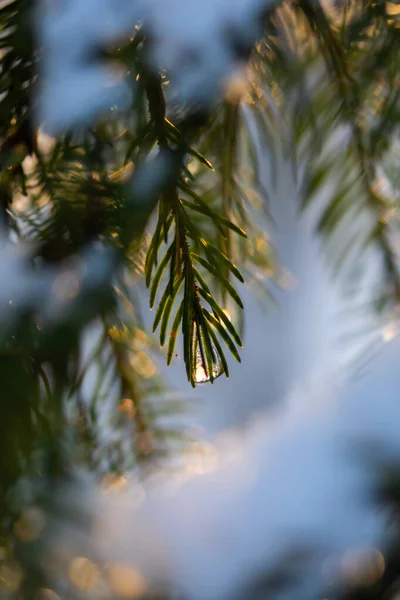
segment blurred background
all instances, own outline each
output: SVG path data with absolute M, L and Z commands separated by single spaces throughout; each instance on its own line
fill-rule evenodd
M 134 598 L 206 600 L 323 599 L 398 599 L 400 592 L 399 483 L 400 479 L 398 338 L 400 282 L 398 268 L 399 136 L 399 2 L 378 0 L 237 0 L 57 1 L 2 0 L 0 8 L 0 598 L 47 600 Z

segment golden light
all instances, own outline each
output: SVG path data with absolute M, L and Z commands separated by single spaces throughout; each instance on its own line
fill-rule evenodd
M 128 181 L 132 174 L 134 170 L 134 164 L 131 160 L 128 163 L 113 173 L 109 175 L 109 177 L 112 181 L 120 183 L 125 183 Z
M 142 351 L 137 351 L 130 362 L 131 365 L 139 375 L 145 378 L 150 378 L 156 374 L 156 365 L 146 353 Z
M 39 591 L 39 596 L 40 600 L 61 600 L 59 595 L 52 590 L 48 588 L 41 588 Z
M 229 103 L 234 104 L 239 104 L 243 97 L 248 93 L 249 89 L 249 80 L 247 72 L 245 67 L 239 67 L 232 73 L 227 77 L 223 83 L 223 91 L 225 98 Z
M 211 444 L 203 442 L 204 443 L 193 442 L 191 445 L 191 451 L 185 456 L 184 463 L 185 476 L 188 477 L 199 475 L 203 475 L 214 471 L 217 467 L 219 463 L 220 457 L 218 450 Z
M 271 88 L 271 95 L 275 103 L 278 107 L 282 105 L 284 101 L 284 96 L 281 90 L 276 82 L 273 82 Z
M 382 337 L 384 342 L 389 342 L 395 339 L 396 338 L 398 333 L 396 325 L 392 324 L 388 324 L 390 325 L 385 326 L 382 331 Z
M 87 558 L 81 557 L 76 557 L 71 562 L 68 574 L 71 581 L 80 591 L 88 592 L 92 591 L 100 582 L 100 571 L 97 565 L 92 561 Z
M 13 527 L 15 536 L 21 541 L 25 543 L 29 543 L 35 541 L 39 536 L 45 526 L 46 521 L 44 513 L 39 509 L 35 507 L 31 507 L 23 512 L 19 519 L 15 522 Z
M 145 331 L 144 331 L 140 329 L 135 329 L 135 337 L 134 339 L 135 345 L 139 345 L 146 346 L 148 345 L 148 337 Z
M 396 212 L 396 208 L 392 207 L 383 213 L 379 220 L 381 223 L 386 224 L 390 222 L 396 215 L 397 211 Z
M 109 583 L 112 592 L 121 598 L 132 599 L 141 598 L 147 589 L 147 582 L 141 573 L 128 565 L 122 564 L 111 564 L 107 566 L 107 571 Z
M 373 183 L 372 188 L 374 193 L 381 196 L 387 198 L 385 199 L 390 199 L 391 194 L 390 193 L 390 184 L 387 178 L 383 176 L 379 176 L 381 177 L 376 177 Z
M 372 585 L 378 581 L 383 575 L 386 567 L 384 558 L 381 552 L 374 548 L 359 548 L 351 551 L 345 554 L 341 561 L 342 571 L 346 580 L 354 585 L 365 587 Z
M 57 142 L 56 138 L 52 137 L 47 134 L 41 129 L 38 130 L 37 140 L 38 146 L 41 151 L 43 154 L 47 154 L 51 152 L 54 148 Z
M 118 341 L 120 339 L 124 336 L 125 332 L 122 328 L 122 331 L 116 324 L 109 329 L 108 330 L 108 334 L 114 341 Z M 114 289 L 115 291 L 115 287 L 114 285 Z
M 8 562 L 0 565 L 0 587 L 6 587 L 9 591 L 14 592 L 18 590 L 23 580 L 24 573 L 20 565 L 16 562 Z
M 229 321 L 232 321 L 230 313 L 225 309 L 223 309 L 223 313 L 225 314 Z
M 122 415 L 126 417 L 127 419 L 132 420 L 134 417 L 136 413 L 136 409 L 133 400 L 129 399 L 130 398 L 125 398 L 118 403 L 118 412 Z
M 257 238 L 256 243 L 256 247 L 257 251 L 264 253 L 267 253 L 268 251 L 268 245 L 266 239 L 263 237 L 261 236 Z
M 394 2 L 387 1 L 385 7 L 386 5 L 386 13 L 389 15 L 396 15 L 400 14 L 400 6 Z
M 102 478 L 101 485 L 102 489 L 107 492 L 117 492 L 126 489 L 128 482 L 126 478 L 116 473 L 108 473 Z

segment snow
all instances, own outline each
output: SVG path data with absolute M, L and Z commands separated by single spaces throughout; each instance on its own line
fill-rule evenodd
M 257 20 L 261 6 L 266 7 L 276 3 L 270 0 L 262 3 L 257 0 L 236 0 L 229 2 L 225 0 L 208 0 L 204 2 L 173 0 L 154 0 L 149 2 L 147 20 L 150 33 L 154 38 L 153 61 L 154 68 L 164 67 L 172 75 L 173 95 L 178 100 L 193 100 L 197 102 L 209 102 L 221 88 L 221 82 L 233 69 L 238 61 L 231 44 L 234 39 L 237 44 L 245 45 L 250 43 L 250 47 L 260 32 Z
M 155 477 L 142 484 L 130 479 L 123 494 L 105 493 L 89 483 L 81 484 L 79 491 L 72 489 L 68 498 L 87 508 L 96 521 L 91 535 L 64 524 L 60 540 L 68 539 L 73 555 L 94 556 L 101 563 L 127 564 L 142 573 L 148 582 L 169 581 L 188 600 L 230 600 L 247 597 L 246 586 L 262 573 L 272 573 L 293 550 L 304 550 L 300 577 L 282 591 L 282 598 L 302 599 L 323 596 L 333 590 L 330 586 L 368 577 L 368 559 L 382 565 L 388 534 L 387 513 L 373 502 L 382 464 L 400 458 L 400 442 L 398 434 L 400 373 L 397 365 L 400 339 L 388 344 L 359 379 L 349 380 L 343 366 L 343 349 L 339 334 L 351 325 L 350 318 L 340 324 L 336 314 L 345 308 L 338 283 L 332 281 L 321 253 L 321 245 L 312 232 L 316 214 L 299 217 L 294 202 L 295 186 L 281 172 L 276 176 L 282 187 L 276 195 L 274 242 L 285 266 L 295 275 L 298 285 L 289 293 L 279 295 L 280 309 L 263 317 L 246 294 L 247 338 L 241 367 L 233 369 L 232 380 L 193 392 L 198 411 L 193 413 L 193 422 L 207 425 L 208 441 L 200 441 L 195 449 L 205 452 L 185 457 L 183 470 Z M 357 299 L 366 301 L 375 281 L 368 272 Z M 374 320 L 368 312 L 357 319 L 373 328 Z M 291 559 L 286 566 L 295 574 L 297 564 Z M 377 264 L 372 259 L 368 264 L 373 272 Z M 183 383 L 172 375 L 174 384 Z
M 75 552 L 90 552 L 94 547 L 100 562 L 128 563 L 152 582 L 167 579 L 189 600 L 224 600 L 245 597 L 245 586 L 258 574 L 274 570 L 293 548 L 309 551 L 309 555 L 302 563 L 302 577 L 290 590 L 290 598 L 304 598 L 325 593 L 331 576 L 339 586 L 349 577 L 347 560 L 351 553 L 383 554 L 388 531 L 385 512 L 373 504 L 373 495 L 378 479 L 377 464 L 400 457 L 400 444 L 397 427 L 400 417 L 398 394 L 400 380 L 397 359 L 400 348 L 397 342 L 388 346 L 366 377 L 348 388 L 334 383 L 329 373 L 292 391 L 281 409 L 257 416 L 245 430 L 221 434 L 215 439 L 213 449 L 205 457 L 188 459 L 184 473 L 178 476 L 168 475 L 144 486 L 138 503 L 138 485 L 133 482 L 122 496 L 101 493 L 87 485 L 83 487 L 84 503 L 97 517 L 92 537 L 75 538 Z M 371 465 L 366 456 L 371 448 L 378 461 Z
M 225 0 L 208 0 L 200 3 L 195 0 L 90 0 L 83 2 L 72 0 L 41 7 L 37 12 L 38 33 L 43 45 L 42 86 L 39 102 L 38 119 L 48 133 L 55 135 L 67 129 L 87 123 L 105 113 L 112 107 L 121 110 L 129 106 L 131 94 L 125 75 L 112 66 L 95 58 L 101 49 L 117 45 L 122 40 L 134 34 L 136 26 L 141 22 L 151 38 L 151 50 L 148 55 L 149 64 L 156 70 L 166 69 L 172 81 L 171 99 L 210 103 L 221 90 L 224 78 L 237 67 L 238 58 L 233 51 L 233 44 L 245 45 L 254 41 L 259 33 L 257 18 L 261 10 L 275 4 L 277 0 L 236 0 L 229 2 Z
M 10 241 L 4 231 L 0 231 L 0 246 L 1 250 L 0 269 L 0 276 L 3 282 L 0 292 L 0 325 L 5 329 L 27 311 L 35 313 L 42 327 L 50 327 L 54 324 L 68 319 L 74 311 L 80 310 L 82 300 L 86 294 L 102 288 L 109 285 L 115 268 L 115 260 L 112 254 L 99 245 L 94 244 L 85 248 L 79 256 L 75 256 L 58 267 L 42 266 L 38 268 L 33 268 L 29 261 L 30 255 L 29 247 L 19 243 L 15 244 Z
M 121 34 L 127 34 L 136 18 L 133 2 L 125 3 L 102 0 L 83 2 L 73 0 L 69 2 L 55 3 L 50 7 L 42 6 L 37 12 L 37 22 L 38 32 L 43 44 L 42 79 L 38 118 L 40 123 L 44 123 L 46 132 L 52 135 L 82 124 L 104 113 L 112 107 L 124 108 L 129 105 L 130 97 L 128 87 L 116 70 L 93 59 L 102 47 L 116 40 Z
M 139 569 L 149 580 L 167 579 L 190 600 L 230 600 L 245 597 L 244 586 L 262 571 L 272 571 L 292 548 L 311 550 L 302 564 L 302 576 L 290 593 L 291 599 L 323 595 L 333 573 L 336 583 L 346 579 L 345 556 L 360 548 L 383 552 L 388 532 L 385 513 L 372 502 L 378 480 L 376 466 L 366 459 L 368 450 L 372 448 L 378 460 L 400 459 L 398 424 L 400 419 L 398 354 L 400 341 L 389 344 L 357 382 L 347 382 L 339 365 L 342 346 L 338 345 L 335 314 L 344 307 L 338 289 L 331 282 L 322 263 L 320 247 L 311 238 L 311 224 L 307 220 L 298 225 L 296 214 L 282 208 L 281 220 L 287 229 L 276 229 L 275 239 L 281 259 L 301 284 L 292 293 L 282 297 L 282 314 L 271 317 L 248 362 L 247 381 L 243 372 L 209 393 L 205 406 L 213 404 L 221 432 L 213 438 L 208 460 L 189 459 L 182 473 L 148 482 L 144 487 L 134 482 L 123 496 L 107 495 L 86 481 L 79 495 L 73 489 L 67 498 L 84 506 L 99 520 L 91 537 L 66 523 L 62 538 L 77 553 L 96 552 L 102 562 L 121 561 Z M 109 66 L 92 59 L 97 50 L 130 35 L 137 23 L 143 23 L 153 40 L 150 58 L 153 68 L 169 70 L 173 99 L 210 102 L 237 63 L 226 31 L 246 34 L 251 41 L 257 36 L 257 14 L 262 4 L 255 0 L 205 0 L 155 0 L 124 2 L 120 0 L 73 0 L 57 4 L 37 21 L 43 43 L 44 79 L 38 118 L 52 134 L 90 121 L 115 106 L 123 110 L 130 100 L 127 82 Z M 3 250 L 0 271 L 4 283 L 0 295 L 0 315 L 5 315 L 8 301 L 42 311 L 50 321 L 66 308 L 65 290 L 84 288 L 84 269 L 68 266 L 60 273 L 45 270 L 35 277 L 13 247 L 8 246 Z M 233 429 L 235 410 L 237 423 L 244 423 L 238 406 L 259 410 L 254 395 L 263 401 L 263 412 L 256 413 L 245 427 Z M 97 269 L 87 268 L 86 272 L 97 273 L 94 286 L 107 279 L 96 253 L 92 256 Z M 260 322 L 254 321 L 253 332 L 261 333 Z M 375 326 L 369 315 L 361 315 L 368 325 Z M 159 178 L 166 170 L 160 162 Z M 267 0 L 262 7 L 275 4 Z

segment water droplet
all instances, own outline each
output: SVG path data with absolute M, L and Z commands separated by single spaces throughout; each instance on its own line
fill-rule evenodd
M 204 338 L 200 329 L 199 331 L 196 322 L 194 326 L 193 338 L 194 342 L 193 349 L 193 354 L 195 361 L 194 381 L 198 384 L 210 381 L 210 376 L 206 358 Z M 225 372 L 224 371 L 215 347 L 211 340 L 212 358 L 212 376 L 214 380 Z

